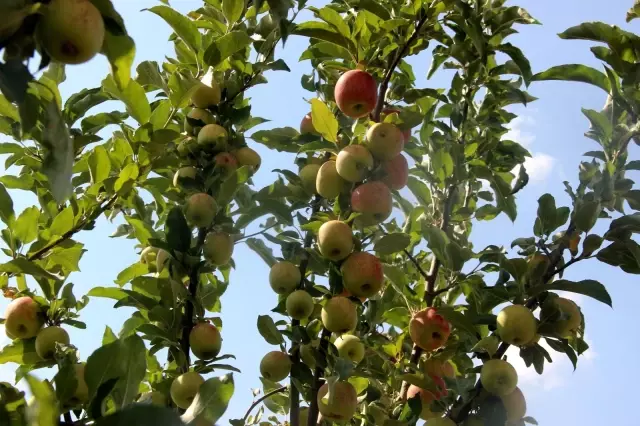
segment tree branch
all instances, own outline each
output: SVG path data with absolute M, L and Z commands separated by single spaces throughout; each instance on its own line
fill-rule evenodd
M 253 409 L 265 400 L 274 395 L 278 393 L 280 393 L 286 391 L 287 387 L 288 386 L 283 386 L 265 394 L 261 397 L 258 400 L 254 401 L 245 414 L 242 421 L 246 422 L 246 421 L 250 415 Z
M 324 367 L 317 365 L 314 374 L 314 379 L 312 385 L 312 395 L 308 413 L 307 426 L 316 426 L 318 419 L 319 409 L 317 399 L 318 392 L 322 384 L 322 379 L 324 371 Z M 321 339 L 319 347 L 319 351 L 326 354 L 328 350 L 329 340 L 332 333 L 325 329 L 324 328 L 321 334 Z

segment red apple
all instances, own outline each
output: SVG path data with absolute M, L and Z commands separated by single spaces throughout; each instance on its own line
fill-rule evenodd
M 408 181 L 408 163 L 405 157 L 401 154 L 400 154 L 390 160 L 386 161 L 381 165 L 386 175 L 382 180 L 390 189 L 399 190 L 405 187 Z
M 444 345 L 449 337 L 451 330 L 450 324 L 440 315 L 437 312 L 435 308 L 428 308 L 415 314 L 411 320 L 409 326 L 409 332 L 413 341 L 417 346 L 426 351 L 432 351 Z
M 359 118 L 368 115 L 375 107 L 377 100 L 377 84 L 374 78 L 367 72 L 360 70 L 352 70 L 345 73 L 341 76 L 336 84 L 334 92 L 335 100 L 340 110 L 347 116 L 353 118 Z
M 391 214 L 393 205 L 392 195 L 388 187 L 383 183 L 379 181 L 372 181 L 359 186 L 352 192 L 351 201 L 351 207 L 354 212 L 363 213 L 355 219 L 358 225 L 365 226 L 371 226 L 382 222 L 388 218 Z
M 417 396 L 420 398 L 422 410 L 420 415 L 420 419 L 427 420 L 434 417 L 438 417 L 443 413 L 439 412 L 431 411 L 431 404 L 434 400 L 439 399 L 433 393 L 427 390 L 421 388 L 415 385 L 411 385 L 407 392 L 407 399 L 411 399 Z
M 341 267 L 343 279 L 344 288 L 353 295 L 357 297 L 371 297 L 380 291 L 384 282 L 384 276 L 382 262 L 375 256 L 366 252 L 355 252 L 348 257 Z
M 227 152 L 223 152 L 216 155 L 214 159 L 216 166 L 226 171 L 226 172 L 230 172 L 236 170 L 238 166 L 238 162 L 236 158 L 231 154 Z

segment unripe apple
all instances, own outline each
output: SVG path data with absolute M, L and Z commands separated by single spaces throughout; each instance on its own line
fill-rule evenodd
M 191 96 L 191 103 L 198 108 L 207 108 L 219 104 L 221 97 L 221 90 L 219 84 L 210 77 L 206 84 L 203 82 L 198 83 L 197 87 Z
M 156 269 L 157 273 L 161 273 L 167 265 L 171 257 L 169 253 L 166 250 L 162 249 L 158 249 L 157 255 L 156 258 Z
M 189 344 L 194 355 L 198 358 L 204 360 L 208 360 L 214 358 L 220 352 L 222 341 L 220 333 L 218 329 L 213 324 L 202 322 L 195 325 L 192 329 L 189 335 Z
M 311 369 L 315 369 L 316 365 L 316 362 L 314 354 L 314 348 L 318 348 L 319 344 L 319 340 L 315 340 L 310 343 L 301 345 L 300 348 L 300 357 L 303 362 Z
M 311 112 L 310 114 L 305 115 L 302 120 L 300 126 L 300 133 L 303 134 L 317 134 L 317 132 L 313 124 Z
M 308 411 L 309 411 L 308 407 L 300 407 L 299 412 L 299 423 L 298 421 L 299 426 L 306 426 L 308 421 Z
M 184 127 L 185 131 L 188 135 L 197 136 L 201 128 L 209 124 L 214 124 L 215 120 L 214 116 L 207 110 L 199 108 L 193 108 L 187 115 L 184 122 Z M 200 125 L 193 125 L 188 119 L 197 120 L 203 123 Z
M 248 147 L 243 147 L 239 149 L 232 152 L 240 166 L 247 166 L 252 168 L 253 172 L 257 171 L 261 164 L 261 159 L 258 153 L 252 149 Z
M 381 164 L 386 176 L 385 175 L 382 180 L 391 190 L 399 190 L 405 187 L 408 181 L 408 163 L 405 157 L 401 154 Z
M 374 78 L 367 72 L 360 70 L 350 70 L 342 75 L 337 82 L 334 91 L 334 98 L 340 110 L 347 116 L 353 118 L 359 118 L 368 115 L 375 107 L 377 100 L 377 84 Z
M 451 329 L 450 325 L 442 316 L 438 314 L 435 308 L 430 307 L 415 314 L 412 318 L 409 325 L 409 332 L 414 344 L 426 351 L 432 351 L 444 345 L 448 339 Z
M 366 134 L 366 143 L 372 155 L 378 160 L 387 161 L 392 159 L 401 153 L 404 143 L 404 141 L 402 133 L 398 127 L 391 123 L 374 123 L 368 130 Z
M 52 0 L 49 4 L 40 9 L 42 13 L 39 18 L 36 30 L 36 36 L 38 43 L 42 48 L 54 61 L 66 64 L 80 64 L 88 61 L 101 51 L 105 35 L 105 27 L 101 13 L 90 1 L 82 0 Z
M 387 108 L 382 111 L 381 117 L 384 121 L 384 118 L 388 115 L 395 113 L 400 114 L 401 111 L 396 109 L 391 109 Z M 404 144 L 405 143 L 407 143 L 411 138 L 411 130 L 405 130 L 401 132 L 403 133 Z
M 314 307 L 314 302 L 312 297 L 305 290 L 298 290 L 291 293 L 286 300 L 286 311 L 293 319 L 300 320 L 306 319 L 313 313 Z
M 145 264 L 151 265 L 156 261 L 158 249 L 154 247 L 145 247 L 142 251 L 140 255 L 140 263 Z
M 569 337 L 577 332 L 580 328 L 582 324 L 582 318 L 580 309 L 576 303 L 569 299 L 560 297 L 556 297 L 549 302 L 545 302 L 542 307 L 540 317 L 542 323 L 551 327 L 554 333 L 561 337 Z M 557 314 L 559 310 L 560 315 Z
M 200 387 L 205 382 L 201 375 L 195 372 L 190 371 L 181 375 L 175 379 L 173 381 L 170 388 L 170 394 L 173 401 L 179 408 L 186 409 L 190 406 L 198 392 Z
M 351 419 L 355 414 L 357 406 L 357 393 L 354 387 L 349 382 L 339 381 L 334 384 L 331 394 L 329 394 L 329 384 L 325 383 L 319 390 L 317 396 L 318 409 L 324 418 L 332 422 L 343 423 Z
M 334 343 L 338 351 L 340 357 L 348 359 L 356 364 L 360 362 L 364 359 L 365 351 L 365 346 L 357 336 L 351 335 L 343 334 L 336 339 Z
M 346 258 L 351 252 L 354 246 L 352 230 L 349 225 L 344 222 L 337 220 L 332 220 L 324 223 L 319 229 L 318 236 L 318 244 L 320 252 L 325 258 L 334 261 L 338 261 Z
M 531 311 L 523 305 L 511 305 L 504 308 L 497 316 L 497 332 L 503 341 L 509 344 L 517 346 L 521 346 L 531 341 L 536 333 L 537 325 L 536 320 Z
M 427 390 L 421 388 L 415 385 L 410 385 L 407 392 L 407 400 L 417 397 L 419 397 L 421 401 L 421 410 L 420 419 L 427 420 L 436 417 L 441 416 L 443 412 L 431 411 L 431 403 L 436 400 L 436 396 L 431 392 Z
M 262 359 L 260 363 L 260 372 L 263 377 L 274 382 L 278 382 L 285 379 L 290 373 L 292 364 L 290 358 L 286 353 L 279 351 L 273 351 L 266 354 Z
M 217 204 L 214 198 L 205 193 L 198 193 L 190 196 L 187 200 L 185 214 L 186 219 L 191 225 L 199 228 L 203 227 L 207 227 L 211 225 L 215 217 L 217 209 Z
M 384 282 L 383 266 L 379 259 L 375 256 L 366 252 L 355 252 L 350 255 L 341 267 L 344 288 L 356 297 L 371 297 L 380 291 Z
M 190 167 L 183 167 L 177 170 L 174 176 L 173 181 L 173 186 L 177 187 L 181 186 L 180 183 L 182 179 L 186 178 L 191 179 L 195 179 L 197 175 L 197 168 L 188 166 Z
M 224 170 L 227 173 L 233 172 L 237 169 L 238 165 L 237 159 L 231 154 L 227 152 L 223 152 L 218 154 L 214 157 L 214 161 L 217 167 Z
M 520 388 L 516 387 L 514 391 L 506 395 L 501 397 L 502 401 L 507 413 L 507 420 L 510 422 L 515 422 L 521 419 L 525 416 L 526 412 L 526 400 Z
M 523 345 L 529 347 L 535 345 L 540 341 L 541 335 L 536 333 L 532 339 L 527 344 Z
M 307 192 L 311 194 L 316 194 L 316 182 L 320 167 L 319 165 L 315 164 L 308 164 L 303 167 L 299 172 L 299 176 L 301 180 L 302 186 L 305 190 Z
M 13 339 L 27 339 L 35 337 L 38 333 L 42 326 L 43 322 L 40 316 L 40 306 L 34 300 L 26 296 L 12 300 L 7 307 L 4 314 L 5 322 L 5 329 L 7 336 Z
M 517 372 L 513 366 L 504 360 L 496 359 L 487 360 L 482 367 L 480 379 L 483 387 L 490 393 L 497 396 L 504 396 L 513 392 L 516 388 L 518 380 Z
M 358 318 L 356 305 L 347 298 L 340 296 L 336 296 L 327 301 L 321 312 L 321 319 L 323 324 L 326 329 L 332 332 L 341 334 L 353 331 L 356 327 Z
M 150 405 L 165 407 L 167 404 L 166 396 L 162 393 L 158 391 L 153 391 L 149 392 L 145 392 L 138 398 L 137 402 L 141 403 L 152 404 Z
M 337 173 L 336 161 L 326 161 L 320 168 L 318 172 L 315 184 L 316 190 L 318 194 L 327 199 L 334 199 L 346 188 L 347 182 Z
M 272 289 L 278 294 L 286 294 L 295 290 L 299 285 L 302 279 L 300 271 L 298 267 L 290 262 L 286 261 L 282 261 L 275 264 L 271 267 L 269 275 L 269 281 Z
M 88 387 L 86 383 L 85 376 L 85 363 L 79 363 L 74 365 L 75 374 L 77 382 L 73 397 L 72 398 L 72 404 L 74 405 L 83 404 L 89 401 L 89 392 Z
M 384 183 L 377 181 L 371 181 L 363 184 L 359 186 L 352 192 L 351 201 L 352 210 L 361 214 L 355 221 L 361 226 L 371 226 L 382 222 L 390 216 L 393 208 L 393 202 L 392 195 L 388 187 Z
M 228 134 L 225 128 L 217 124 L 208 124 L 199 131 L 197 138 L 198 144 L 214 151 L 222 151 L 227 148 Z
M 178 144 L 176 151 L 180 157 L 185 158 L 191 155 L 195 155 L 199 152 L 200 148 L 198 144 L 196 139 L 192 137 L 188 137 Z
M 56 347 L 56 343 L 67 345 L 69 345 L 70 341 L 68 333 L 62 328 L 58 326 L 51 326 L 42 329 L 38 332 L 35 343 L 36 352 L 41 358 L 46 360 L 51 359 L 54 357 Z
M 203 254 L 206 260 L 212 264 L 217 266 L 226 265 L 230 260 L 232 256 L 234 248 L 234 240 L 231 235 L 223 232 L 211 232 L 206 236 L 203 248 Z
M 463 424 L 463 426 L 485 426 L 484 421 L 479 415 L 475 414 L 470 414 L 467 418 Z
M 457 426 L 457 424 L 452 420 L 447 417 L 435 417 L 437 418 L 432 418 L 427 421 L 425 425 L 426 426 Z
M 374 163 L 373 157 L 367 148 L 362 145 L 349 145 L 340 151 L 336 159 L 336 168 L 339 175 L 345 180 L 353 183 L 362 181 L 373 167 Z

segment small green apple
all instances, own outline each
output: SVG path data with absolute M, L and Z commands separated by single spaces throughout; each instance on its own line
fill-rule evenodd
M 319 390 L 317 396 L 318 407 L 319 411 L 325 419 L 333 422 L 342 423 L 349 421 L 355 414 L 357 406 L 357 393 L 354 387 L 349 382 L 339 381 L 334 383 L 330 393 L 329 383 L 325 383 Z
M 335 340 L 334 344 L 338 350 L 339 355 L 343 358 L 348 359 L 357 364 L 364 359 L 365 351 L 365 347 L 361 340 L 357 336 L 351 335 L 343 334 Z
M 348 182 L 356 183 L 362 181 L 373 167 L 374 163 L 373 157 L 367 148 L 362 145 L 349 145 L 340 151 L 336 159 L 336 168 L 339 175 Z
M 483 387 L 490 393 L 497 396 L 504 396 L 513 392 L 516 388 L 518 380 L 517 372 L 513 366 L 504 360 L 496 359 L 487 360 L 482 367 L 480 379 Z
M 46 360 L 51 359 L 54 357 L 56 347 L 56 343 L 67 345 L 69 345 L 70 341 L 68 333 L 62 328 L 58 326 L 50 326 L 40 330 L 36 337 L 35 346 L 36 352 L 41 358 Z
M 320 168 L 318 172 L 315 185 L 318 194 L 327 199 L 335 199 L 346 187 L 347 183 L 338 173 L 336 163 L 335 161 L 326 161 Z
M 198 84 L 197 87 L 191 96 L 191 103 L 198 108 L 208 108 L 217 105 L 221 99 L 221 90 L 219 84 L 213 79 L 213 75 L 211 73 L 203 78 L 203 81 Z
M 228 134 L 225 128 L 217 124 L 208 124 L 199 131 L 197 138 L 198 144 L 213 151 L 223 151 L 227 148 L 228 138 Z
M 401 153 L 404 145 L 404 137 L 401 130 L 392 123 L 376 123 L 368 129 L 366 136 L 366 143 L 372 155 L 377 159 L 383 161 L 387 161 L 392 159 Z
M 516 387 L 514 391 L 508 394 L 501 397 L 504 406 L 507 413 L 507 418 L 508 422 L 516 422 L 521 419 L 526 415 L 526 400 L 520 388 Z
M 24 296 L 13 300 L 8 305 L 4 313 L 5 323 L 5 329 L 7 336 L 13 339 L 29 339 L 35 337 L 41 329 L 43 322 L 40 313 L 40 305 L 28 296 Z
M 180 182 L 181 184 L 182 179 L 190 179 L 194 180 L 197 175 L 197 168 L 188 166 L 190 167 L 183 167 L 177 170 L 174 175 L 173 182 L 174 187 L 181 187 Z
M 273 351 L 266 354 L 262 359 L 260 363 L 260 372 L 263 377 L 274 382 L 278 382 L 286 378 L 290 373 L 292 364 L 288 354 L 280 351 Z
M 226 265 L 231 259 L 234 248 L 234 240 L 231 235 L 223 232 L 211 232 L 206 236 L 203 248 L 203 254 L 206 260 L 212 264 L 218 266 Z
M 246 166 L 252 169 L 254 173 L 258 170 L 261 164 L 261 158 L 259 154 L 254 150 L 248 147 L 242 147 L 232 152 L 237 161 L 239 166 Z
M 192 195 L 187 199 L 185 212 L 185 216 L 187 220 L 191 225 L 199 228 L 204 227 L 209 227 L 212 223 L 215 217 L 217 210 L 217 204 L 214 198 L 205 193 L 197 193 Z
M 299 175 L 303 187 L 307 193 L 312 194 L 316 194 L 316 182 L 318 174 L 320 169 L 320 165 L 316 164 L 307 164 L 300 170 Z
M 523 305 L 511 305 L 504 308 L 497 316 L 497 332 L 503 341 L 511 345 L 522 346 L 526 344 L 532 340 L 536 334 L 537 326 L 536 320 L 531 311 Z
M 554 333 L 560 337 L 568 337 L 575 335 L 582 325 L 582 317 L 580 309 L 576 303 L 569 299 L 560 297 L 556 297 L 545 302 L 542 307 L 540 316 L 541 322 L 550 327 Z
M 300 271 L 298 267 L 290 262 L 286 261 L 282 261 L 273 265 L 270 270 L 269 277 L 270 287 L 278 294 L 286 294 L 295 290 L 299 285 L 302 279 Z
M 352 331 L 356 328 L 358 319 L 357 308 L 348 298 L 340 296 L 336 296 L 327 301 L 322 310 L 321 317 L 322 322 L 325 328 L 330 331 L 336 333 L 346 333 Z
M 193 327 L 189 335 L 189 342 L 191 350 L 198 359 L 207 360 L 214 358 L 220 352 L 222 341 L 219 330 L 212 324 L 201 322 Z
M 352 252 L 354 245 L 353 236 L 351 228 L 347 223 L 337 220 L 332 220 L 322 224 L 318 232 L 318 244 L 320 252 L 325 258 L 334 261 L 339 261 L 345 259 Z
M 198 108 L 193 108 L 187 115 L 185 118 L 184 125 L 185 132 L 189 135 L 193 136 L 197 136 L 200 130 L 206 125 L 215 123 L 215 119 L 213 115 L 208 111 L 204 109 Z
M 190 406 L 198 392 L 200 387 L 205 382 L 201 375 L 195 372 L 190 371 L 183 374 L 173 380 L 170 389 L 170 394 L 173 401 L 179 408 L 186 409 Z
M 356 297 L 371 297 L 380 291 L 384 282 L 384 275 L 381 261 L 375 256 L 366 252 L 353 252 L 346 260 L 341 267 L 344 288 Z
M 309 294 L 309 293 L 303 290 L 298 290 L 290 293 L 286 300 L 286 311 L 293 319 L 300 320 L 306 319 L 313 313 L 314 307 L 314 303 L 313 299 Z

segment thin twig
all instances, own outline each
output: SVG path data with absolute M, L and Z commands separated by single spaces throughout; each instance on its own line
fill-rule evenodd
M 287 390 L 287 386 L 283 386 L 265 394 L 261 397 L 258 400 L 254 401 L 245 414 L 244 418 L 243 416 L 243 421 L 245 421 L 246 422 L 251 413 L 253 409 L 265 400 L 274 395 L 283 392 Z
M 264 233 L 273 228 L 282 224 L 276 223 L 272 225 L 267 227 L 260 231 L 253 233 L 254 234 L 245 235 L 236 240 L 236 243 L 249 238 L 264 234 Z
M 307 426 L 316 426 L 318 419 L 319 410 L 317 398 L 318 392 L 322 384 L 322 379 L 324 372 L 324 367 L 317 365 L 314 373 L 314 377 L 312 385 L 312 393 L 308 413 Z M 324 329 L 322 330 L 320 344 L 318 349 L 321 353 L 326 354 L 328 349 L 329 341 L 331 334 L 328 330 Z

